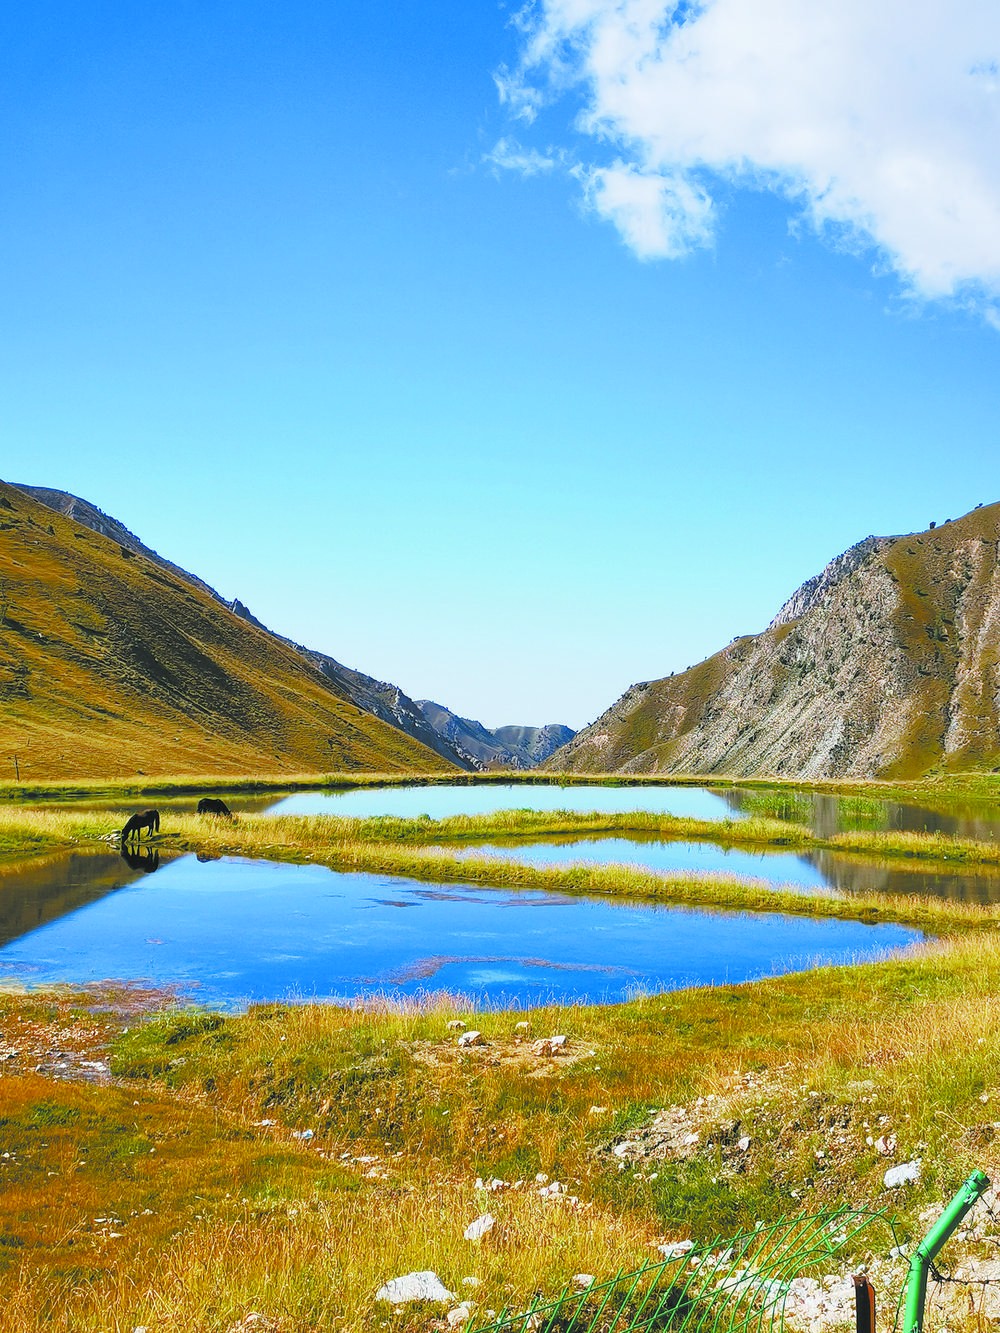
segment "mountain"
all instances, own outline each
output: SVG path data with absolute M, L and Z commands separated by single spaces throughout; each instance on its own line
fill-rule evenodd
M 345 687 L 306 660 L 301 653 L 226 605 L 206 584 L 151 553 L 123 527 L 90 507 L 77 510 L 85 525 L 11 485 L 0 483 L 0 772 L 29 781 L 177 773 L 224 774 L 360 769 L 394 771 L 449 770 L 449 760 L 357 705 Z
M 399 687 L 387 682 L 382 682 L 344 665 L 328 654 L 306 647 L 272 631 L 252 614 L 242 600 L 226 600 L 212 587 L 196 576 L 169 561 L 147 546 L 120 521 L 106 514 L 88 501 L 64 491 L 16 483 L 16 488 L 50 508 L 119 544 L 120 549 L 143 557 L 195 586 L 247 622 L 300 654 L 358 707 L 421 742 L 450 763 L 467 770 L 477 767 L 429 725 L 420 708 Z
M 478 721 L 460 717 L 441 705 L 429 700 L 419 700 L 417 704 L 430 726 L 473 766 L 480 769 L 493 768 L 527 769 L 537 766 L 559 747 L 571 740 L 575 734 L 570 728 L 559 724 L 549 724 L 543 727 L 509 726 L 490 730 Z
M 936 769 L 995 768 L 1000 762 L 1000 503 L 912 536 L 864 539 L 795 592 L 763 633 L 737 638 L 714 656 L 682 673 L 632 686 L 608 711 L 547 760 L 544 767 L 570 771 L 673 772 L 818 778 L 912 778 Z

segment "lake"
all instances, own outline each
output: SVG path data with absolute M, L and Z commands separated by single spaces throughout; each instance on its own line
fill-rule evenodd
M 703 911 L 614 899 L 442 884 L 235 858 L 200 861 L 195 856 L 149 857 L 143 871 L 110 854 L 76 854 L 18 868 L 0 878 L 0 978 L 37 985 L 125 981 L 178 989 L 196 1002 L 230 1009 L 261 1000 L 356 1000 L 381 995 L 418 996 L 441 991 L 461 994 L 480 1006 L 530 1006 L 554 1002 L 612 1003 L 640 994 L 689 986 L 737 982 L 825 964 L 865 961 L 921 941 L 921 933 L 901 927 L 768 914 Z

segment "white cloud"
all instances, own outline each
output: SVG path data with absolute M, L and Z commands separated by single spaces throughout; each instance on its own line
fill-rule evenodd
M 512 170 L 527 176 L 535 175 L 552 170 L 557 164 L 556 158 L 533 149 L 526 149 L 515 140 L 508 138 L 501 138 L 490 153 L 484 155 L 483 161 L 503 170 Z
M 627 242 L 643 257 L 674 256 L 711 239 L 714 218 L 708 192 L 714 178 L 774 190 L 795 201 L 816 228 L 880 250 L 880 262 L 895 268 L 911 291 L 927 298 L 1000 296 L 1000 7 L 995 0 L 711 0 L 695 3 L 652 0 L 540 0 L 520 13 L 521 67 L 501 74 L 510 111 L 529 121 L 570 86 L 582 89 L 584 104 L 576 126 L 613 160 L 579 171 L 592 206 L 616 224 Z

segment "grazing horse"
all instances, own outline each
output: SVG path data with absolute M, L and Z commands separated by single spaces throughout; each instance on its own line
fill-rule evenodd
M 220 799 L 216 798 L 206 797 L 200 800 L 197 807 L 197 814 L 211 814 L 228 818 L 233 818 L 232 813 L 225 803 Z
M 123 843 L 134 837 L 137 841 L 140 837 L 143 829 L 147 829 L 147 836 L 151 836 L 154 831 L 159 832 L 160 820 L 159 812 L 153 808 L 132 815 L 121 830 L 121 839 Z

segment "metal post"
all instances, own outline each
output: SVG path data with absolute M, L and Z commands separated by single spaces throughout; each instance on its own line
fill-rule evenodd
M 910 1260 L 904 1326 L 904 1333 L 922 1333 L 927 1281 L 930 1265 L 965 1216 L 991 1184 L 983 1171 L 976 1170 L 969 1177 L 917 1248 Z

